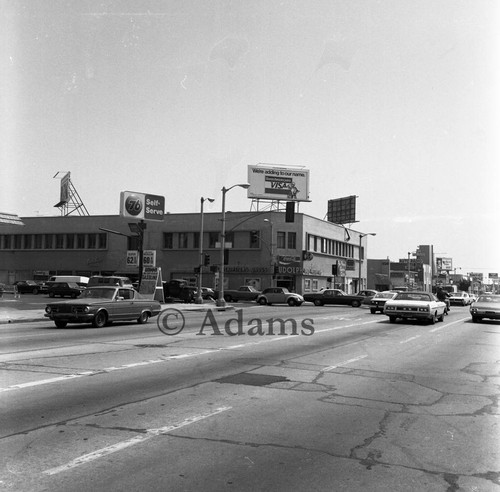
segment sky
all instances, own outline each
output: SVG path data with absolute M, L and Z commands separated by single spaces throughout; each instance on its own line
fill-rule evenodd
M 301 203 L 298 211 L 320 218 L 326 218 L 328 200 L 357 195 L 356 222 L 348 226 L 364 233 L 377 233 L 368 240 L 367 258 L 403 259 L 420 245 L 433 244 L 436 255 L 451 258 L 457 273 L 500 272 L 500 138 L 500 3 L 495 0 L 115 0 L 0 0 L 0 211 L 25 217 L 58 215 L 60 177 L 66 172 L 91 215 L 119 214 L 120 191 L 133 191 L 163 196 L 169 213 L 198 213 L 202 196 L 215 198 L 213 205 L 205 201 L 204 212 L 221 211 L 221 188 L 247 182 L 247 166 L 260 163 L 306 169 L 310 171 L 310 201 Z M 251 210 L 245 190 L 236 187 L 226 194 L 226 210 Z

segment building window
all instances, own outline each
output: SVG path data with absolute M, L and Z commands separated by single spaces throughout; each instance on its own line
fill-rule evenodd
M 96 249 L 97 247 L 97 234 L 91 233 L 89 234 L 88 235 L 88 249 Z
M 209 248 L 216 248 L 216 243 L 220 242 L 219 241 L 219 233 L 217 232 L 210 232 L 209 235 Z
M 178 239 L 179 243 L 178 245 L 179 249 L 184 249 L 188 248 L 188 234 L 184 232 L 180 232 L 178 235 Z
M 199 249 L 200 245 L 200 234 L 199 232 L 195 232 L 194 234 L 193 232 L 193 246 L 195 249 Z
M 277 248 L 280 249 L 285 249 L 286 247 L 286 233 L 282 231 L 278 231 L 277 234 Z
M 22 235 L 18 234 L 17 234 L 15 235 L 14 236 L 14 249 L 21 249 L 22 243 Z
M 53 243 L 54 235 L 52 234 L 46 234 L 45 237 L 45 243 L 44 245 L 45 249 L 53 249 Z
M 173 233 L 169 232 L 165 232 L 167 233 L 163 233 L 163 248 L 166 249 L 173 249 Z
M 233 248 L 235 247 L 234 240 L 234 232 L 226 232 L 225 237 L 225 243 L 226 247 L 230 247 Z
M 35 234 L 34 237 L 34 249 L 42 249 L 43 247 L 43 235 L 41 234 Z
M 26 234 L 25 236 L 24 234 L 23 248 L 26 249 L 32 249 L 32 235 L 28 234 Z
M 98 248 L 101 249 L 106 249 L 107 247 L 107 234 L 103 233 L 99 233 L 98 236 Z
M 127 243 L 128 243 L 127 249 L 129 250 L 138 251 L 139 249 L 140 238 L 137 236 L 129 236 L 128 239 Z
M 288 246 L 287 244 L 288 249 L 296 249 L 296 233 L 294 232 L 289 232 L 288 235 Z
M 66 237 L 66 248 L 69 249 L 74 249 L 75 245 L 75 235 L 73 234 L 67 234 Z
M 78 233 L 76 237 L 76 248 L 79 249 L 84 249 L 85 247 L 85 234 Z
M 55 248 L 58 249 L 63 249 L 64 247 L 64 234 L 56 234 L 55 237 Z

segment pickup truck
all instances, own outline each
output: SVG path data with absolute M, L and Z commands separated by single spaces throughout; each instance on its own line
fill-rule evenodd
M 163 283 L 163 288 L 165 300 L 167 302 L 181 301 L 187 303 L 195 302 L 194 301 L 196 293 L 196 288 L 190 286 L 186 280 L 182 279 L 174 279 L 167 282 L 165 280 Z
M 224 290 L 224 300 L 227 302 L 248 301 L 254 301 L 258 296 L 261 292 L 256 290 L 253 286 L 241 286 L 235 290 Z

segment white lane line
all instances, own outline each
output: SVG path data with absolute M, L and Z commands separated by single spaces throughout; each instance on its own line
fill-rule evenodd
M 471 318 L 469 317 L 461 319 L 448 323 L 447 323 L 438 327 L 434 328 L 430 330 L 431 333 L 456 324 L 461 323 Z
M 156 429 L 148 429 L 145 434 L 134 437 L 81 456 L 63 465 L 43 471 L 45 475 L 54 475 L 91 462 L 134 445 L 141 443 L 156 436 L 165 434 L 202 420 L 213 416 L 231 409 L 232 407 L 227 406 L 218 408 L 211 412 L 204 414 L 191 417 L 177 424 L 171 425 Z
M 327 372 L 341 366 L 345 366 L 346 365 L 357 361 L 363 359 L 367 357 L 367 355 L 362 355 L 357 357 L 356 357 L 339 363 L 335 365 L 330 366 L 322 370 L 322 372 Z
M 399 342 L 401 344 L 407 343 L 414 340 L 419 338 L 422 335 L 416 335 L 418 336 L 414 336 Z

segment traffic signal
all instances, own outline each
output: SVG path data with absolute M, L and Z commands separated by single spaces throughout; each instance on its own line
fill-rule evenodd
M 210 256 L 209 254 L 205 254 L 204 257 L 204 266 L 209 266 L 210 264 Z
M 336 263 L 334 264 L 332 264 L 332 275 L 334 276 L 338 275 L 338 264 Z

